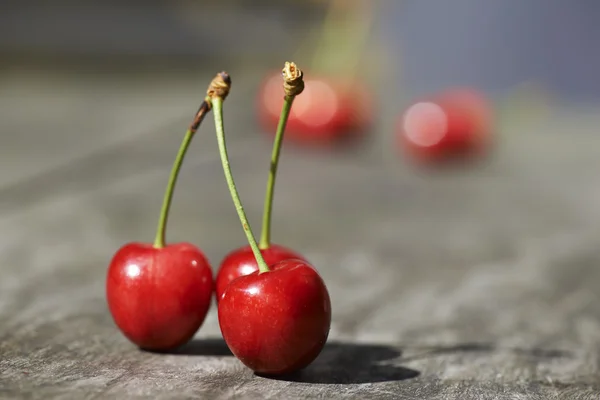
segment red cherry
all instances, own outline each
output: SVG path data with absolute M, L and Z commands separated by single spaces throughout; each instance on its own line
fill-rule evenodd
M 331 320 L 331 307 L 330 298 L 324 282 L 315 269 L 307 263 L 297 260 L 285 260 L 271 267 L 269 272 L 255 272 L 232 281 L 225 291 L 218 305 L 218 317 L 223 338 L 234 355 L 244 364 L 258 374 L 269 375 L 277 375 L 289 373 L 304 368 L 318 356 L 327 341 Z
M 230 282 L 241 276 L 248 275 L 258 270 L 259 268 L 251 247 L 248 245 L 230 252 L 223 260 L 216 276 L 216 298 L 218 302 Z M 272 265 L 287 259 L 296 259 L 307 262 L 307 260 L 301 255 L 292 250 L 276 244 L 272 244 L 266 249 L 261 249 L 261 253 L 268 265 Z
M 153 244 L 137 243 L 129 243 L 120 248 L 113 257 L 108 268 L 106 283 L 106 294 L 108 307 L 117 326 L 127 338 L 141 348 L 149 350 L 168 350 L 182 345 L 191 339 L 202 324 L 210 307 L 214 282 L 211 268 L 207 259 L 200 249 L 189 243 L 166 244 L 166 228 L 175 187 L 186 153 L 193 138 L 203 120 L 212 107 L 211 100 L 207 97 L 202 102 L 186 132 L 175 158 L 164 195 L 154 242 Z M 220 96 L 222 100 L 227 97 L 231 84 L 230 76 L 222 70 L 211 82 L 206 93 L 212 96 Z
M 307 366 L 318 356 L 327 341 L 331 322 L 331 302 L 325 283 L 313 267 L 301 260 L 285 260 L 269 267 L 263 256 L 244 210 L 231 170 L 228 157 L 223 122 L 223 98 L 216 94 L 211 96 L 220 156 L 224 173 L 231 196 L 243 230 L 258 265 L 258 270 L 248 275 L 243 275 L 229 283 L 218 303 L 218 319 L 223 337 L 229 348 L 245 365 L 260 374 L 284 374 Z M 283 74 L 286 83 L 301 83 L 296 79 L 302 79 L 302 74 L 293 63 L 286 62 Z M 269 226 L 270 217 L 268 211 L 264 217 L 265 226 Z M 270 242 L 267 228 L 261 241 Z M 268 192 L 272 192 L 274 179 L 269 179 Z M 265 209 L 270 209 L 268 200 Z M 287 110 L 291 104 L 287 103 Z
M 325 77 L 304 78 L 305 88 L 301 95 L 296 98 L 287 123 L 286 132 L 286 138 L 297 143 L 310 144 L 331 144 L 348 137 L 352 134 L 364 131 L 371 121 L 371 103 L 367 95 L 368 91 L 359 83 L 353 84 Z M 258 101 L 258 113 L 260 121 L 269 134 L 274 134 L 284 101 L 284 96 L 281 86 L 281 72 L 266 79 L 259 93 Z
M 409 107 L 400 120 L 400 143 L 407 153 L 415 159 L 428 162 L 470 157 L 482 155 L 488 147 L 492 129 L 491 107 L 483 96 L 474 91 L 466 89 L 453 89 L 441 94 L 434 99 L 418 102 Z
M 178 347 L 191 339 L 203 323 L 210 306 L 213 287 L 212 271 L 204 254 L 194 245 L 187 243 L 172 244 L 161 248 L 156 248 L 150 244 L 138 243 L 129 243 L 119 249 L 111 261 L 108 271 L 106 292 L 109 309 L 117 326 L 129 340 L 141 348 L 149 350 L 163 350 Z

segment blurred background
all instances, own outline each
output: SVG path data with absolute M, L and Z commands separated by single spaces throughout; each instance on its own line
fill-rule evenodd
M 100 116 L 99 102 L 130 99 L 117 111 L 127 116 L 143 105 L 134 99 L 159 102 L 162 110 L 190 111 L 196 102 L 185 94 L 204 90 L 205 76 L 223 68 L 235 72 L 235 81 L 247 86 L 248 96 L 259 91 L 262 80 L 288 59 L 294 59 L 305 71 L 340 76 L 369 85 L 369 94 L 379 108 L 371 120 L 384 127 L 380 136 L 391 133 L 395 119 L 413 100 L 456 86 L 470 88 L 495 101 L 495 106 L 515 118 L 539 119 L 548 113 L 550 105 L 588 105 L 598 100 L 600 84 L 595 75 L 600 67 L 600 55 L 595 49 L 600 29 L 593 19 L 597 6 L 583 0 L 566 3 L 556 0 L 485 2 L 474 0 L 458 0 L 451 3 L 433 0 L 413 1 L 277 1 L 148 1 L 144 2 L 5 0 L 0 9 L 0 81 L 3 124 L 1 140 L 5 148 L 34 135 L 28 127 L 46 114 L 75 113 L 75 106 L 89 114 L 88 129 L 96 124 L 92 118 L 102 119 L 102 138 L 90 133 L 70 140 L 84 142 L 107 140 L 113 134 L 108 124 L 118 116 Z M 40 158 L 35 148 L 16 151 L 2 161 L 10 169 L 28 170 L 23 151 Z M 47 129 L 57 135 L 45 135 L 46 145 L 65 149 L 60 126 L 53 128 L 45 121 Z M 62 126 L 74 127 L 76 122 L 60 117 Z M 22 132 L 17 139 L 11 129 L 17 125 Z M 40 145 L 46 158 L 50 147 Z M 65 104 L 47 104 L 48 95 L 56 102 Z
M 404 154 L 396 144 L 402 113 L 414 102 L 453 87 L 465 88 L 487 101 L 495 122 L 483 130 L 498 132 L 499 142 L 510 147 L 503 160 L 520 161 L 543 172 L 543 159 L 568 171 L 567 158 L 577 154 L 578 161 L 595 159 L 594 147 L 559 138 L 595 130 L 593 119 L 600 94 L 600 82 L 595 76 L 600 67 L 600 54 L 596 49 L 600 28 L 593 18 L 598 7 L 592 1 L 520 0 L 493 1 L 461 0 L 450 2 L 429 0 L 327 1 L 261 0 L 189 1 L 79 1 L 5 0 L 0 7 L 0 141 L 3 152 L 0 161 L 1 206 L 6 212 L 49 198 L 92 188 L 129 174 L 169 168 L 175 147 L 171 134 L 177 135 L 187 124 L 215 71 L 228 70 L 235 83 L 228 109 L 235 127 L 228 135 L 257 142 L 266 156 L 280 107 L 264 99 L 281 99 L 278 72 L 285 60 L 295 60 L 309 78 L 318 77 L 349 83 L 349 95 L 336 103 L 353 104 L 358 99 L 367 101 L 347 111 L 354 119 L 364 111 L 368 115 L 356 124 L 367 138 L 344 154 L 370 162 L 391 161 L 393 168 L 404 171 Z M 327 131 L 354 128 L 323 125 L 316 129 L 318 117 L 310 114 L 309 123 L 300 121 L 297 134 L 291 133 L 289 153 L 313 157 L 319 146 L 291 146 L 302 143 L 305 137 L 330 136 Z M 334 103 L 326 92 L 311 95 L 321 110 Z M 270 76 L 277 77 L 275 93 L 265 90 Z M 313 101 L 307 92 L 297 101 Z M 298 103 L 295 112 L 306 109 Z
M 216 64 L 243 63 L 271 68 L 303 46 L 305 59 L 317 48 L 318 36 L 312 32 L 322 24 L 329 1 L 274 1 L 260 0 L 249 2 L 230 0 L 216 2 L 183 0 L 134 2 L 57 0 L 50 3 L 39 0 L 5 0 L 0 15 L 0 48 L 4 68 L 16 67 L 17 63 L 43 64 L 54 67 L 87 68 L 99 73 L 124 67 L 124 63 L 159 72 L 169 68 L 194 70 L 198 62 L 214 60 Z M 594 20 L 597 7 L 594 2 L 579 0 L 566 4 L 558 0 L 483 2 L 475 0 L 460 0 L 450 3 L 433 0 L 415 1 L 379 0 L 371 6 L 376 14 L 369 40 L 369 47 L 375 46 L 387 55 L 386 62 L 401 62 L 401 81 L 414 93 L 435 91 L 450 85 L 474 85 L 486 91 L 497 92 L 525 82 L 537 81 L 565 99 L 574 100 L 597 99 L 600 87 L 594 78 L 600 64 L 600 57 L 594 49 L 600 30 Z M 338 14 L 341 19 L 349 16 L 347 10 Z M 345 31 L 347 38 L 352 40 L 353 32 Z M 369 64 L 376 64 L 382 61 L 376 58 Z

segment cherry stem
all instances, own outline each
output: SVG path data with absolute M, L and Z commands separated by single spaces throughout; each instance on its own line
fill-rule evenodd
M 224 131 L 223 114 L 223 98 L 219 96 L 212 96 L 212 104 L 220 156 L 225 176 L 230 193 L 241 223 L 243 229 L 256 260 L 259 268 L 259 273 L 269 272 L 270 270 L 259 248 L 244 210 L 232 175 L 227 150 Z
M 295 96 L 285 96 L 285 100 L 282 109 L 275 137 L 272 153 L 264 205 L 261 236 L 259 244 L 259 248 L 264 250 L 269 248 L 271 243 L 271 223 L 273 199 L 275 183 L 278 166 L 286 124 L 288 119 Z
M 275 182 L 281 150 L 286 126 L 294 100 L 297 95 L 301 94 L 304 88 L 303 72 L 292 62 L 286 62 L 282 71 L 284 96 L 284 102 L 278 124 L 273 146 L 270 168 L 265 197 L 262 226 L 262 230 L 259 247 L 262 250 L 268 249 L 271 244 L 271 221 Z
M 208 97 L 201 105 L 195 116 L 193 121 L 187 131 L 181 144 L 173 165 L 165 192 L 160 214 L 155 238 L 153 246 L 158 249 L 166 247 L 166 229 L 169 213 L 171 207 L 174 191 L 178 177 L 180 171 L 186 154 L 190 144 L 196 132 L 202 121 L 211 108 L 211 104 L 207 101 Z

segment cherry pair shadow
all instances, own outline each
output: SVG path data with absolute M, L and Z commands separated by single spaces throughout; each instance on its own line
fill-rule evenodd
M 420 375 L 419 371 L 395 365 L 393 361 L 401 357 L 401 352 L 394 347 L 378 344 L 365 344 L 333 341 L 329 341 L 317 359 L 310 365 L 304 369 L 291 374 L 279 376 L 261 376 L 270 379 L 292 382 L 320 384 L 353 384 L 398 381 L 414 378 Z M 174 355 L 216 357 L 232 357 L 233 355 L 222 338 L 204 338 L 202 339 L 194 339 L 177 349 L 166 351 L 148 351 L 153 353 Z
M 388 345 L 351 343 L 332 341 L 327 343 L 320 355 L 313 363 L 304 369 L 291 374 L 279 376 L 261 376 L 269 379 L 292 382 L 319 384 L 355 384 L 399 381 L 414 378 L 420 375 L 419 371 L 395 365 L 392 361 L 400 357 L 402 353 L 397 349 Z
M 217 357 L 232 357 L 233 355 L 225 342 L 222 338 L 205 338 L 201 339 L 193 339 L 187 343 L 176 349 L 164 351 L 153 351 L 145 350 L 153 353 L 173 355 Z

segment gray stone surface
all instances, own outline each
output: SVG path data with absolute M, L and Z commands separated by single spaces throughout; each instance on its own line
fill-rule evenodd
M 0 397 L 10 399 L 183 399 L 187 398 L 302 399 L 319 398 L 400 399 L 600 399 L 600 317 L 599 188 L 597 119 L 582 110 L 558 110 L 536 126 L 504 120 L 496 156 L 481 168 L 425 173 L 408 166 L 394 155 L 389 145 L 392 107 L 386 108 L 374 141 L 336 153 L 286 147 L 279 177 L 274 230 L 275 240 L 304 252 L 322 273 L 332 296 L 333 320 L 329 344 L 314 364 L 297 376 L 278 380 L 256 377 L 229 354 L 220 337 L 215 306 L 193 342 L 173 354 L 161 355 L 138 351 L 115 329 L 104 300 L 105 269 L 114 251 L 127 241 L 152 239 L 163 190 L 172 160 L 189 118 L 216 68 L 208 67 L 195 75 L 97 75 L 28 70 L 5 70 L 0 79 Z M 217 156 L 212 119 L 208 119 L 194 142 L 176 194 L 168 236 L 171 241 L 190 240 L 202 247 L 216 267 L 225 253 L 245 241 L 227 191 Z M 253 94 L 259 74 L 229 68 L 235 84 L 225 110 L 232 165 L 247 211 L 258 231 L 270 144 L 253 123 Z

